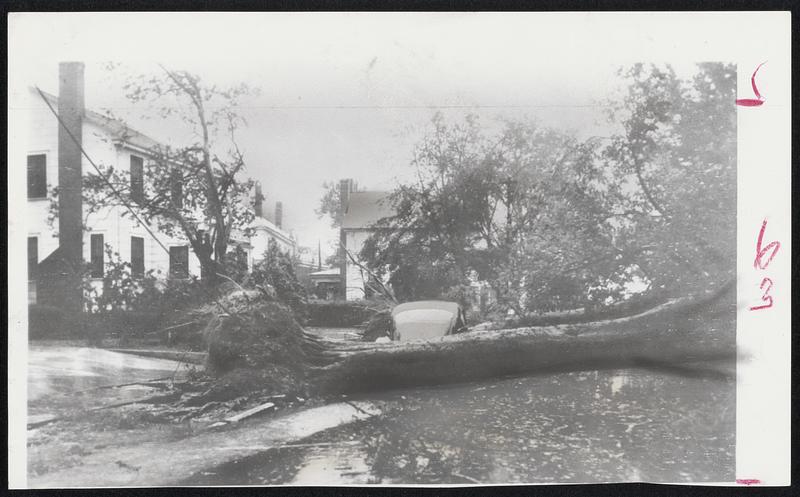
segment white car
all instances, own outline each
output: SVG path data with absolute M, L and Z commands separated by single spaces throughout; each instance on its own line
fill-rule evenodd
M 453 302 L 431 300 L 410 302 L 398 305 L 392 311 L 393 326 L 392 339 L 398 341 L 426 340 L 461 332 L 466 329 L 463 311 L 457 303 Z

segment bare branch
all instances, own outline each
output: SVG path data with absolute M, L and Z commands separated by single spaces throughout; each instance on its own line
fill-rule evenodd
M 372 277 L 374 281 L 378 283 L 383 293 L 393 302 L 396 304 L 399 303 L 394 294 L 390 289 L 386 287 L 378 276 L 368 268 L 355 259 L 351 252 L 346 248 L 344 244 L 340 243 L 341 248 L 351 261 L 363 271 L 367 272 L 368 275 Z

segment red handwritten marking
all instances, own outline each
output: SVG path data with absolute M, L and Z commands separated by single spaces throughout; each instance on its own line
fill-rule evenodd
M 768 220 L 765 219 L 762 224 L 758 237 L 756 251 L 757 251 L 753 266 L 757 269 L 766 269 L 771 261 L 777 253 L 780 247 L 780 242 L 776 241 L 770 242 L 766 247 L 762 247 L 763 238 Z M 762 260 L 769 250 L 773 250 L 766 262 Z
M 772 307 L 773 303 L 772 296 L 768 295 L 769 292 L 773 285 L 772 279 L 766 277 L 761 280 L 760 289 L 764 290 L 761 300 L 768 303 L 764 305 L 750 307 L 750 311 L 764 309 Z M 768 281 L 768 285 L 766 289 L 764 289 L 764 286 Z
M 737 479 L 735 480 L 737 484 L 748 485 L 760 484 L 762 482 L 758 479 Z
M 751 85 L 754 93 L 757 98 L 755 99 L 737 99 L 736 102 L 737 105 L 749 107 L 753 107 L 762 105 L 765 101 L 765 99 L 758 90 L 755 80 L 756 75 L 759 70 L 766 62 L 766 61 L 760 64 L 755 70 L 751 78 Z

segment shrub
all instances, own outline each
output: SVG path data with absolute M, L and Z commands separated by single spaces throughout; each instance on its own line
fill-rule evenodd
M 389 310 L 385 310 L 374 314 L 369 320 L 362 336 L 362 340 L 367 341 L 374 341 L 379 338 L 382 337 L 392 338 L 392 332 L 394 327 L 394 323 Z
M 122 310 L 114 310 L 93 314 L 88 316 L 88 323 L 93 335 L 99 336 L 110 335 L 117 335 L 123 338 L 134 336 L 140 336 L 144 334 L 158 329 L 161 322 L 161 315 L 158 311 Z
M 157 286 L 157 281 L 152 270 L 140 277 L 133 276 L 131 263 L 121 260 L 119 253 L 113 252 L 111 246 L 107 245 L 105 249 L 108 261 L 103 276 L 103 290 L 101 294 L 94 297 L 94 307 L 97 312 L 118 312 L 124 310 L 139 310 L 151 306 L 154 300 L 158 299 L 159 293 Z
M 28 308 L 28 318 L 29 324 L 28 331 L 29 339 L 59 338 L 77 337 L 85 327 L 81 325 L 82 319 L 81 313 L 68 311 L 61 308 L 43 304 L 31 304 Z
M 360 302 L 332 301 L 313 301 L 308 303 L 308 324 L 314 326 L 337 327 L 352 327 L 362 325 L 373 316 L 375 310 Z

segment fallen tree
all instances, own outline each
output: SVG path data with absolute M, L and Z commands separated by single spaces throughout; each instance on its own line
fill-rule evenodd
M 325 391 L 354 391 L 395 386 L 418 385 L 463 381 L 531 372 L 635 366 L 641 364 L 669 364 L 710 361 L 735 357 L 735 285 L 731 283 L 705 295 L 674 299 L 632 316 L 588 323 L 534 327 L 491 331 L 473 331 L 424 342 L 368 344 L 340 347 L 337 362 L 324 368 L 320 386 Z M 703 328 L 722 328 L 721 332 L 716 329 L 704 334 Z
M 260 387 L 280 393 L 293 390 L 308 393 L 341 393 L 415 385 L 455 382 L 540 371 L 626 367 L 649 363 L 665 364 L 709 361 L 735 357 L 735 283 L 731 282 L 703 295 L 672 299 L 633 315 L 595 322 L 487 331 L 472 331 L 425 342 L 389 343 L 346 342 L 327 339 L 307 332 L 295 322 L 289 309 L 257 292 L 239 291 L 226 296 L 226 305 L 234 314 L 213 314 L 206 331 L 209 348 L 209 369 L 220 377 L 220 392 Z M 235 386 L 242 378 L 247 378 L 246 385 Z M 217 312 L 219 307 L 209 307 L 210 311 Z

